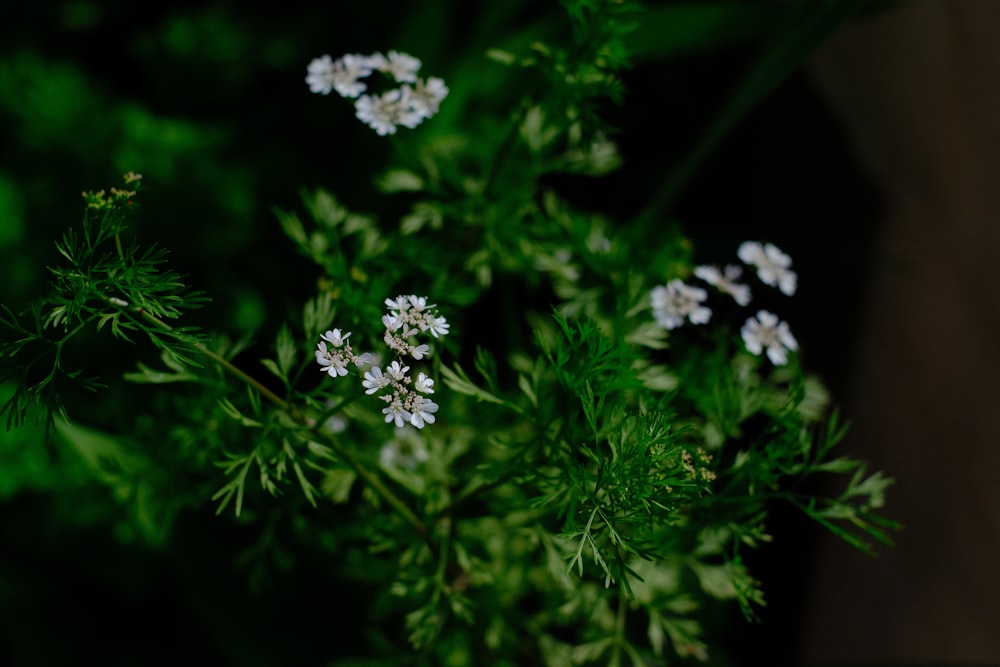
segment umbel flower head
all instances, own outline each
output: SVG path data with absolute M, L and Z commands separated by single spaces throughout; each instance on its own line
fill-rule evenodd
M 438 338 L 448 334 L 450 326 L 446 319 L 438 314 L 435 305 L 427 303 L 427 298 L 415 295 L 401 295 L 394 299 L 386 299 L 385 304 L 390 312 L 381 319 L 385 327 L 384 342 L 398 358 L 385 366 L 373 365 L 363 372 L 362 385 L 367 395 L 376 395 L 387 404 L 382 410 L 385 422 L 400 427 L 409 424 L 419 429 L 435 421 L 439 406 L 427 396 L 434 394 L 434 380 L 421 371 L 413 378 L 410 365 L 403 361 L 404 356 L 419 361 L 431 354 L 430 344 L 420 342 L 421 337 L 427 335 Z M 352 333 L 333 328 L 321 336 L 316 355 L 321 370 L 334 378 L 347 376 L 349 364 L 359 368 L 372 364 L 373 356 L 368 353 L 356 356 L 347 341 Z
M 650 294 L 650 300 L 654 317 L 659 324 L 669 330 L 677 328 L 684 324 L 685 318 L 694 324 L 703 324 L 709 321 L 712 311 L 700 303 L 707 298 L 706 290 L 688 285 L 676 278 L 667 284 L 654 287 Z
M 742 276 L 742 268 L 736 265 L 726 265 L 722 271 L 716 266 L 703 265 L 694 268 L 694 275 L 723 292 L 731 295 L 738 305 L 743 306 L 748 305 L 751 299 L 750 288 L 746 285 L 735 282 Z
M 771 243 L 763 245 L 757 242 L 747 241 L 740 245 L 737 252 L 738 257 L 745 263 L 756 268 L 759 279 L 767 285 L 779 288 L 781 292 L 789 296 L 794 295 L 797 285 L 797 274 L 790 269 L 792 262 L 791 258 Z
M 328 54 L 312 60 L 307 67 L 306 82 L 312 92 L 325 95 L 335 90 L 342 98 L 355 99 L 356 116 L 382 136 L 395 133 L 398 126 L 413 128 L 434 115 L 449 91 L 442 78 L 432 77 L 425 80 L 417 77 L 422 62 L 411 55 L 390 50 L 387 56 L 379 52 L 370 55 L 346 54 L 334 61 Z M 377 71 L 384 74 L 400 86 L 378 94 L 364 94 L 368 87 L 362 80 Z
M 786 322 L 780 321 L 776 315 L 764 310 L 760 310 L 755 317 L 747 319 L 741 330 L 741 335 L 748 351 L 759 356 L 766 348 L 766 354 L 773 364 L 780 365 L 787 363 L 787 352 L 797 350 L 798 345 Z

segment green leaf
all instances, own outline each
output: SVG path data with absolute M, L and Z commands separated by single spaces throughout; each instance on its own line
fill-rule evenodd
M 320 335 L 330 327 L 336 314 L 336 308 L 333 297 L 329 292 L 323 292 L 306 302 L 303 309 L 303 326 L 307 342 L 318 342 Z
M 384 193 L 409 192 L 416 192 L 424 189 L 424 184 L 422 178 L 418 175 L 410 170 L 399 168 L 391 168 L 382 174 L 377 180 L 376 186 Z

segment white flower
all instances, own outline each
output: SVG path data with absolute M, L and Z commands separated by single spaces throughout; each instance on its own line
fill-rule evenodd
M 404 366 L 398 361 L 393 361 L 391 365 L 386 368 L 386 371 L 392 379 L 398 382 L 402 382 L 406 376 L 407 371 L 409 371 L 409 366 Z
M 448 94 L 449 90 L 442 79 L 435 77 L 430 77 L 425 81 L 421 79 L 416 81 L 415 86 L 410 92 L 409 101 L 413 109 L 424 118 L 428 118 L 432 116 L 438 111 L 440 104 Z
M 427 306 L 426 302 L 427 298 L 415 295 L 408 295 L 407 299 L 414 310 L 419 312 L 425 310 Z
M 449 325 L 445 317 L 441 316 L 442 317 L 434 317 L 427 325 L 427 330 L 435 337 L 444 336 L 448 334 L 449 330 Z
M 797 283 L 797 276 L 795 272 L 790 270 L 792 259 L 775 246 L 769 243 L 763 246 L 757 242 L 746 241 L 739 246 L 737 255 L 745 263 L 756 267 L 758 276 L 761 281 L 770 286 L 777 286 L 781 292 L 789 296 L 795 294 Z
M 403 92 L 399 89 L 394 89 L 377 96 L 363 95 L 357 99 L 355 104 L 356 110 L 356 117 L 370 126 L 381 136 L 389 134 L 395 134 L 397 125 L 403 118 L 406 110 L 402 100 Z
M 386 298 L 384 301 L 385 305 L 390 309 L 399 311 L 400 310 L 407 310 L 409 303 L 409 297 L 405 295 L 401 295 L 394 299 Z
M 321 367 L 321 371 L 326 372 L 332 377 L 343 376 L 347 375 L 347 364 L 351 363 L 358 367 L 368 364 L 372 355 L 366 353 L 356 356 L 347 340 L 351 336 L 350 332 L 342 333 L 340 329 L 332 329 L 321 335 L 321 340 L 318 344 L 315 353 L 315 358 Z M 328 347 L 328 342 L 333 347 Z
M 435 423 L 434 413 L 438 411 L 438 405 L 430 400 L 421 396 L 414 396 L 412 399 L 412 404 L 409 422 L 417 428 L 422 428 L 427 423 Z
M 412 417 L 410 412 L 403 408 L 400 398 L 391 399 L 390 404 L 381 411 L 385 416 L 385 423 L 395 422 L 396 427 L 401 427 L 406 423 L 411 421 Z
M 313 59 L 307 67 L 307 76 L 305 80 L 309 86 L 311 92 L 326 95 L 333 90 L 334 78 L 334 68 L 332 59 L 329 55 L 325 55 L 320 58 Z
M 415 391 L 426 394 L 433 394 L 434 392 L 433 388 L 434 380 L 428 377 L 422 372 L 418 374 L 418 376 L 413 387 Z
M 756 318 L 752 317 L 747 320 L 741 330 L 741 335 L 748 351 L 759 356 L 766 347 L 768 357 L 774 365 L 784 365 L 787 361 L 787 351 L 798 349 L 797 341 L 790 332 L 788 325 L 773 314 L 767 311 L 762 310 L 757 313 Z
M 376 366 L 369 371 L 365 372 L 362 384 L 367 389 L 365 393 L 370 395 L 375 393 L 390 383 L 390 378 L 384 375 L 380 367 Z
M 328 55 L 312 60 L 307 68 L 308 73 L 306 80 L 312 92 L 326 95 L 332 90 L 336 90 L 343 97 L 354 98 L 361 94 L 366 89 L 366 85 L 358 80 L 372 74 L 372 63 L 369 57 L 356 54 L 347 54 L 334 61 Z
M 307 67 L 306 81 L 312 92 L 326 95 L 335 89 L 342 97 L 355 99 L 356 116 L 371 127 L 381 136 L 396 133 L 398 125 L 413 129 L 424 120 L 434 115 L 449 91 L 442 78 L 430 77 L 425 81 L 417 77 L 421 64 L 420 60 L 410 55 L 393 50 L 386 56 L 380 53 L 370 55 L 346 54 L 334 61 L 328 54 L 312 60 Z M 377 70 L 389 76 L 401 86 L 378 95 L 363 95 L 368 86 L 360 80 Z
M 417 81 L 417 73 L 422 65 L 420 60 L 408 54 L 390 50 L 388 54 L 388 58 L 382 57 L 378 64 L 378 69 L 381 71 L 391 75 L 399 83 L 413 83 Z
M 742 269 L 736 265 L 726 265 L 723 273 L 717 266 L 697 266 L 694 270 L 695 276 L 714 286 L 721 291 L 730 294 L 740 306 L 747 306 L 751 299 L 750 288 L 746 285 L 734 282 L 742 276 Z
M 421 360 L 424 356 L 429 354 L 431 348 L 426 344 L 422 344 L 417 346 L 412 347 L 409 353 L 416 360 Z
M 400 110 L 396 122 L 399 125 L 412 129 L 416 127 L 427 117 L 414 103 L 412 90 L 409 86 L 404 84 L 399 90 L 400 94 Z
M 349 332 L 342 336 L 341 329 L 334 329 L 328 331 L 321 335 L 321 338 L 331 343 L 334 347 L 339 348 L 343 346 L 345 341 L 352 334 Z
M 394 332 L 402 326 L 402 321 L 396 316 L 387 314 L 382 316 L 382 322 L 386 329 L 390 332 Z
M 328 351 L 326 343 L 322 341 L 318 343 L 318 348 L 315 353 L 316 360 L 321 365 L 321 371 L 326 372 L 332 377 L 347 375 L 346 363 L 342 355 L 335 351 Z
M 702 324 L 708 322 L 711 316 L 711 310 L 699 304 L 707 298 L 707 293 L 703 289 L 687 285 L 678 279 L 670 281 L 666 286 L 659 285 L 653 288 L 650 295 L 654 318 L 662 326 L 667 329 L 674 329 L 683 325 L 685 317 L 689 319 L 692 324 Z

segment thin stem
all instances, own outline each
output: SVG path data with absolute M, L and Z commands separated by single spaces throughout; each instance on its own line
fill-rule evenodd
M 322 431 L 312 431 L 319 434 L 340 458 L 344 461 L 430 544 L 430 535 L 426 524 L 389 488 L 380 479 L 360 462 L 332 436 Z M 276 394 L 270 389 L 226 359 L 197 341 L 193 346 L 199 352 L 223 368 L 229 374 L 253 388 L 272 404 L 285 412 L 298 424 L 312 430 L 315 424 L 294 406 Z M 164 331 L 173 331 L 172 327 L 161 319 L 141 309 L 136 309 L 136 313 L 149 323 Z
M 625 637 L 627 604 L 625 595 L 620 594 L 618 600 L 618 607 L 616 616 L 615 637 L 610 665 L 621 665 L 622 652 L 625 647 L 626 641 Z

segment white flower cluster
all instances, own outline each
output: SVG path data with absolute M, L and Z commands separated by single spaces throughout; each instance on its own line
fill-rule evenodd
M 712 310 L 701 304 L 709 297 L 705 290 L 676 279 L 664 285 L 655 286 L 650 293 L 650 301 L 655 321 L 668 330 L 679 328 L 686 320 L 693 324 L 705 324 L 711 319 Z M 787 324 L 766 310 L 760 310 L 756 315 L 747 319 L 741 330 L 741 336 L 748 351 L 758 356 L 765 351 L 773 364 L 780 365 L 787 363 L 787 352 L 798 349 L 798 345 Z M 748 240 L 739 246 L 737 255 L 745 264 L 755 268 L 759 279 L 766 285 L 775 287 L 788 296 L 794 295 L 797 287 L 797 274 L 791 270 L 792 259 L 771 243 L 765 245 Z M 731 264 L 724 267 L 705 265 L 694 268 L 694 275 L 720 291 L 729 295 L 741 306 L 748 306 L 751 300 L 750 286 L 737 282 L 742 276 L 742 267 Z
M 417 343 L 420 336 L 428 333 L 436 338 L 447 335 L 450 326 L 445 318 L 439 315 L 433 304 L 427 304 L 427 298 L 414 295 L 404 295 L 384 301 L 391 312 L 381 318 L 386 329 L 383 341 L 401 358 L 384 367 L 373 365 L 364 372 L 362 383 L 367 395 L 383 393 L 377 397 L 388 405 L 382 410 L 386 423 L 394 422 L 397 428 L 407 423 L 417 428 L 433 422 L 439 406 L 427 397 L 434 393 L 434 381 L 421 371 L 414 379 L 410 373 L 410 367 L 401 360 L 405 356 L 418 361 L 431 354 L 430 345 Z M 322 371 L 334 377 L 347 375 L 347 367 L 350 363 L 359 368 L 372 363 L 372 354 L 355 355 L 347 341 L 350 333 L 342 334 L 339 329 L 334 329 L 322 335 L 315 354 Z
M 326 95 L 335 90 L 341 97 L 355 100 L 356 116 L 371 127 L 381 136 L 395 133 L 399 125 L 412 129 L 435 114 L 449 91 L 443 80 L 436 77 L 421 79 L 417 75 L 422 63 L 419 59 L 401 52 L 389 51 L 388 56 L 378 53 L 368 55 L 346 54 L 334 61 L 328 54 L 313 60 L 308 64 L 306 81 L 311 92 Z M 368 85 L 362 81 L 376 71 L 388 75 L 400 86 L 379 94 L 364 94 Z

